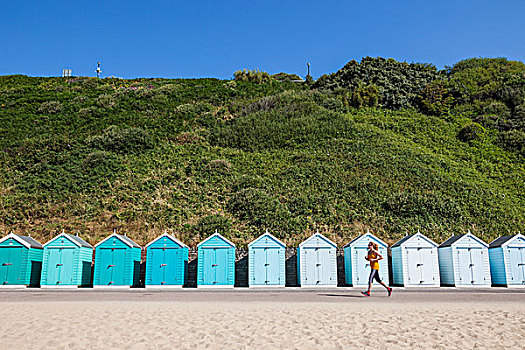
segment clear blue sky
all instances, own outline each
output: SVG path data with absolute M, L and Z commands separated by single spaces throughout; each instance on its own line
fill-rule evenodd
M 311 63 L 313 77 L 338 70 L 349 60 L 369 56 L 389 57 L 410 62 L 429 62 L 441 67 L 469 57 L 504 57 L 525 62 L 525 0 L 452 0 L 430 1 L 413 0 L 365 1 L 357 0 L 335 1 L 286 0 L 246 1 L 229 0 L 187 1 L 128 0 L 102 1 L 51 1 L 0 0 L 0 75 L 21 74 L 36 76 L 60 76 L 63 68 L 72 68 L 74 75 L 94 75 L 97 60 L 102 62 L 103 76 L 136 77 L 207 77 L 230 78 L 235 70 L 242 68 L 259 68 L 274 74 L 281 71 L 305 75 L 307 61 Z

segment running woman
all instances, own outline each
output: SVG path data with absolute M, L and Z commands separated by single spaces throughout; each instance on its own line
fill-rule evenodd
M 388 292 L 388 296 L 390 297 L 392 293 L 392 288 L 390 288 L 383 282 L 381 280 L 379 276 L 379 265 L 378 261 L 384 258 L 379 254 L 378 249 L 378 245 L 373 242 L 369 242 L 368 247 L 368 253 L 365 259 L 370 262 L 371 271 L 369 278 L 368 290 L 365 292 L 360 292 L 369 298 L 372 285 L 374 279 L 379 283 L 386 288 Z

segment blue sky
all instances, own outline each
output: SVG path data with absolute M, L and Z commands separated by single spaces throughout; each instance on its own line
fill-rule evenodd
M 469 57 L 504 57 L 525 62 L 525 0 L 487 1 L 483 0 L 399 1 L 365 1 L 357 0 L 335 1 L 272 1 L 214 1 L 120 1 L 50 1 L 0 0 L 0 75 L 21 74 L 36 76 L 58 76 L 64 68 L 71 68 L 74 75 L 94 76 L 97 60 L 102 62 L 103 76 L 136 77 L 207 77 L 230 78 L 235 70 L 242 68 L 259 68 L 273 74 L 281 71 L 306 75 L 306 63 L 310 62 L 314 77 L 337 70 L 350 60 L 368 56 L 391 57 L 402 61 L 435 63 L 439 68 Z

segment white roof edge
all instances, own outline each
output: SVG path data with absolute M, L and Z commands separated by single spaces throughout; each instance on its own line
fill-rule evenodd
M 301 247 L 305 244 L 310 240 L 317 236 L 318 236 L 325 240 L 331 244 L 336 248 L 337 248 L 337 245 L 332 241 L 325 236 L 317 232 L 318 233 L 316 233 L 312 235 L 301 243 L 300 242 L 299 247 Z
M 275 240 L 285 248 L 286 248 L 286 245 L 280 240 L 273 235 L 268 232 L 265 232 L 259 236 L 247 245 L 250 247 L 260 239 L 264 237 L 265 236 L 269 236 L 273 239 Z
M 31 247 L 31 245 L 27 242 L 22 239 L 15 234 L 11 232 L 6 236 L 4 238 L 0 239 L 0 243 L 4 242 L 5 241 L 10 238 L 12 238 L 14 239 L 21 244 L 30 249 Z
M 380 242 L 387 247 L 389 246 L 387 243 L 375 235 L 368 231 L 369 232 L 364 233 L 357 237 L 351 240 L 351 241 L 342 247 L 345 248 L 352 243 L 356 241 L 364 236 L 370 235 L 371 236 L 378 240 Z
M 479 242 L 483 245 L 488 248 L 489 246 L 489 244 L 484 241 L 484 240 L 473 234 L 472 234 L 469 229 L 468 233 L 463 235 L 460 239 L 455 242 L 451 244 L 451 246 L 454 245 L 468 236 L 470 236 L 474 238 L 475 240 Z
M 145 247 L 146 248 L 148 247 L 155 242 L 164 237 L 168 237 L 169 238 L 181 246 L 189 249 L 189 247 L 181 241 L 175 237 L 167 233 L 164 233 L 162 234 L 147 244 Z
M 437 247 L 439 246 L 438 244 L 428 237 L 424 235 L 418 230 L 418 232 L 409 239 L 407 240 L 410 240 L 414 238 L 414 237 L 418 235 L 422 237 Z
M 525 236 L 523 234 L 519 233 L 516 234 L 510 239 L 501 245 L 502 246 L 506 246 L 512 242 L 516 239 L 518 238 L 522 238 L 525 239 Z
M 121 241 L 130 247 L 133 248 L 134 246 L 130 243 L 124 240 L 121 240 L 118 234 L 114 232 L 109 236 L 104 239 L 98 243 L 94 245 L 95 248 L 106 241 L 113 237 L 117 237 Z
M 64 232 L 63 232 L 56 236 L 44 244 L 43 245 L 44 247 L 58 238 L 62 236 L 66 237 L 67 239 L 79 247 L 83 247 L 82 246 L 79 242 L 73 240 L 68 237 L 68 236 L 69 235 Z
M 201 246 L 203 244 L 214 237 L 219 237 L 223 240 L 225 241 L 233 247 L 237 247 L 232 242 L 220 234 L 221 233 L 216 232 L 198 244 L 197 247 Z

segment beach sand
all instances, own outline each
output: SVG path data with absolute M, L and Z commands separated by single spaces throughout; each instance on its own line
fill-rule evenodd
M 413 348 L 492 348 L 521 349 L 525 347 L 525 305 L 521 302 L 417 302 L 413 303 L 375 302 L 371 299 L 367 303 L 339 302 L 245 302 L 231 301 L 209 302 L 205 301 L 185 302 L 88 301 L 84 302 L 0 302 L 0 329 L 2 334 L 1 349 L 101 349 L 116 348 L 129 349 L 322 349 L 388 348 L 392 349 Z

